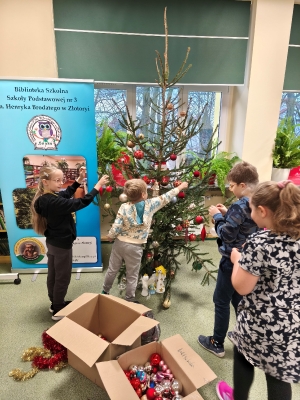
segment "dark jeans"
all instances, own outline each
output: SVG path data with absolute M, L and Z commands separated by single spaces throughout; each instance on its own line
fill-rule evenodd
M 220 262 L 215 291 L 214 292 L 213 299 L 215 306 L 215 318 L 213 338 L 217 341 L 222 344 L 226 336 L 228 330 L 230 315 L 230 302 L 231 302 L 237 314 L 237 307 L 239 303 L 242 298 L 242 296 L 237 293 L 233 287 L 231 281 L 231 277 L 233 268 L 233 264 L 229 258 L 222 256 Z
M 253 381 L 254 377 L 254 366 L 248 362 L 242 354 L 238 352 L 237 348 L 234 346 L 234 400 L 248 400 L 249 391 Z M 268 400 L 291 400 L 292 397 L 291 384 L 279 380 L 265 373 L 267 384 L 268 396 Z
M 64 302 L 68 287 L 71 279 L 72 265 L 72 249 L 65 249 L 50 245 L 46 240 L 47 249 L 48 265 L 47 285 L 48 291 L 48 295 L 50 300 L 53 304 L 53 310 L 58 311 L 64 307 Z

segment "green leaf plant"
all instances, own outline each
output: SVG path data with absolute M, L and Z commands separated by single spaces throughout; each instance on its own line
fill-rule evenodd
M 300 136 L 298 136 L 295 130 L 296 127 L 300 126 L 300 124 L 294 125 L 292 117 L 288 117 L 281 120 L 277 129 L 275 141 L 274 146 L 272 153 L 273 163 L 273 167 L 276 168 L 286 169 L 296 167 L 300 165 Z

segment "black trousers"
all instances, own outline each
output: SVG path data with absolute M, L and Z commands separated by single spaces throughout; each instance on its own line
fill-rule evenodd
M 254 377 L 254 366 L 248 362 L 242 354 L 238 352 L 238 351 L 235 345 L 234 350 L 234 400 L 247 400 L 250 388 L 252 384 Z M 281 381 L 265 373 L 267 384 L 268 400 L 291 400 L 292 398 L 291 384 L 286 382 Z
M 58 311 L 64 307 L 64 302 L 65 298 L 71 278 L 72 266 L 72 248 L 68 249 L 58 248 L 60 247 L 53 246 L 46 241 L 47 248 L 48 250 L 47 254 L 48 260 L 48 272 L 47 281 L 48 295 L 50 300 L 53 305 L 54 312 Z

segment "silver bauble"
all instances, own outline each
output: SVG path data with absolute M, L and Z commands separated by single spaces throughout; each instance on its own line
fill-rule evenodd
M 177 197 L 174 196 L 173 198 L 172 196 L 171 203 L 175 204 L 177 201 Z
M 158 248 L 159 247 L 159 243 L 157 241 L 153 241 L 152 244 L 153 248 Z
M 126 202 L 127 200 L 127 195 L 125 193 L 121 193 L 123 194 L 120 194 L 119 199 L 121 202 Z

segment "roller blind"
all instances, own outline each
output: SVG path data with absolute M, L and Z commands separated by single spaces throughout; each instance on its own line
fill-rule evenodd
M 163 56 L 164 48 L 164 26 L 163 21 L 164 7 L 167 6 L 167 12 L 169 35 L 169 59 L 171 70 L 171 76 L 176 73 L 184 58 L 188 46 L 192 49 L 187 63 L 193 66 L 180 83 L 197 84 L 222 84 L 226 85 L 243 84 L 247 49 L 250 14 L 250 2 L 242 2 L 231 0 L 188 0 L 184 2 L 177 0 L 154 0 L 150 1 L 124 0 L 53 0 L 54 18 L 59 77 L 64 78 L 79 78 L 118 82 L 141 83 L 154 83 L 157 77 L 155 64 L 156 50 Z
M 284 85 L 284 90 L 300 91 L 300 5 L 295 4 L 294 7 L 290 38 L 290 43 L 288 53 Z

